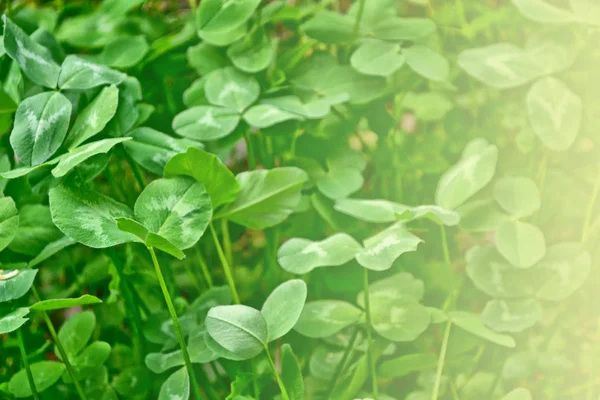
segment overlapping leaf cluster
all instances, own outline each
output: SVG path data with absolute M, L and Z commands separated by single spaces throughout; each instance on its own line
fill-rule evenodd
M 0 394 L 1 398 L 130 399 L 326 400 L 551 399 L 597 399 L 598 315 L 587 305 L 599 300 L 594 282 L 595 240 L 599 239 L 598 102 L 594 100 L 600 7 L 591 0 L 514 0 L 510 3 L 421 0 L 315 1 L 204 0 L 185 3 L 154 0 L 107 0 L 100 2 L 11 2 L 4 12 L 0 52 Z

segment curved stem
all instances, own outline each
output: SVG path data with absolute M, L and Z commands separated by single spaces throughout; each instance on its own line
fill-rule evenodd
M 338 379 L 341 374 L 346 363 L 352 352 L 354 346 L 354 342 L 355 342 L 358 335 L 359 331 L 358 327 L 355 327 L 352 335 L 346 348 L 343 356 L 336 368 L 334 375 L 331 380 L 328 387 L 327 394 L 327 398 L 329 398 L 334 389 Z
M 21 356 L 26 372 L 32 394 L 34 400 L 39 400 L 39 396 L 34 380 L 25 349 L 23 337 L 21 329 L 18 329 L 17 332 L 18 339 Z
M 240 299 L 236 289 L 234 280 L 230 266 L 224 254 L 223 250 L 219 241 L 215 230 L 211 221 L 209 226 L 211 231 L 212 237 L 215 244 L 216 249 L 224 270 L 225 276 L 228 284 L 235 304 L 240 304 Z
M 363 268 L 364 288 L 364 293 L 367 325 L 366 327 L 368 344 L 367 353 L 367 357 L 372 379 L 372 392 L 374 400 L 379 400 L 379 395 L 377 378 L 377 374 L 375 365 L 375 361 L 373 357 L 372 350 L 372 336 L 370 302 L 369 285 L 369 281 L 368 270 L 365 268 Z
M 230 236 L 229 231 L 229 224 L 227 219 L 221 219 L 221 229 L 223 237 L 223 245 L 224 253 L 229 264 L 233 264 L 232 248 Z
M 355 37 L 356 36 L 357 36 L 359 32 L 360 28 L 360 24 L 363 16 L 366 2 L 366 0 L 359 0 L 359 8 L 357 14 L 353 31 Z
M 82 388 L 74 370 L 70 362 L 67 354 L 63 346 L 61 341 L 59 339 L 53 324 L 48 315 L 45 311 L 40 311 L 43 317 L 53 340 L 61 356 L 62 361 L 65 365 L 66 369 L 72 380 L 76 390 L 79 396 L 82 400 L 88 400 Z M 32 285 L 32 292 L 37 302 L 42 301 L 35 287 Z
M 444 259 L 448 267 L 451 268 L 452 264 L 451 261 L 447 239 L 446 231 L 444 225 L 441 225 L 441 234 L 443 249 L 444 255 Z
M 209 289 L 213 287 L 213 281 L 209 271 L 208 267 L 204 258 L 202 255 L 198 246 L 194 246 L 195 250 L 198 261 L 201 267 L 202 273 L 207 285 Z
M 440 354 L 438 361 L 436 373 L 431 400 L 437 400 L 441 383 L 442 374 L 446 356 L 447 348 L 450 334 L 452 323 L 451 321 L 448 321 L 445 331 L 441 349 Z
M 276 380 L 281 392 L 283 400 L 290 400 L 289 396 L 285 387 L 278 372 L 277 371 L 274 363 L 269 351 L 268 346 L 265 345 L 265 350 L 274 376 L 275 376 Z
M 191 384 L 194 395 L 197 400 L 206 398 L 202 394 L 199 387 L 187 348 L 184 337 L 178 317 L 170 295 L 154 250 L 152 247 L 148 247 L 155 269 L 158 280 L 174 326 L 176 334 L 182 353 L 187 371 L 191 381 Z

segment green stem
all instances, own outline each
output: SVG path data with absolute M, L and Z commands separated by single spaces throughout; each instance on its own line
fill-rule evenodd
M 21 356 L 26 372 L 29 383 L 30 388 L 34 399 L 39 400 L 39 396 L 37 390 L 29 363 L 25 349 L 25 346 L 23 338 L 22 330 L 18 328 L 17 333 L 18 339 Z
M 195 12 L 196 8 L 196 1 L 194 0 L 189 0 L 190 9 L 192 10 L 192 13 Z
M 450 334 L 452 323 L 451 321 L 448 321 L 445 331 L 439 358 L 438 361 L 435 379 L 431 399 L 433 400 L 437 400 L 441 383 L 442 374 L 446 356 L 447 348 Z
M 441 233 L 442 243 L 444 255 L 444 259 L 448 267 L 451 268 L 452 266 L 447 239 L 446 231 L 444 225 L 441 225 Z
M 109 247 L 108 254 L 119 276 L 121 293 L 122 293 L 126 311 L 131 320 L 130 326 L 133 332 L 132 341 L 135 351 L 137 364 L 143 363 L 145 351 L 144 340 L 142 333 L 142 321 L 139 309 L 133 295 L 133 288 L 130 287 L 128 281 L 124 279 L 123 270 L 123 265 L 115 250 Z
M 207 285 L 209 289 L 213 287 L 214 286 L 212 278 L 205 260 L 200 251 L 199 247 L 197 246 L 196 245 L 195 249 L 199 264 L 200 264 L 203 275 Z
M 223 237 L 223 245 L 224 253 L 226 257 L 229 264 L 233 264 L 232 247 L 229 231 L 229 227 L 228 220 L 226 219 L 222 219 L 221 222 L 221 229 Z
M 282 395 L 282 399 L 285 400 L 290 400 L 289 396 L 285 387 L 278 372 L 277 371 L 274 363 L 269 351 L 268 346 L 265 345 L 265 350 L 274 376 L 280 389 Z
M 223 252 L 223 250 L 219 241 L 215 230 L 211 221 L 210 226 L 212 237 L 215 244 L 216 249 L 224 270 L 225 276 L 233 298 L 235 304 L 240 304 L 240 299 L 237 291 L 235 285 L 235 283 L 230 266 Z
M 363 267 L 364 293 L 366 316 L 366 328 L 368 344 L 367 353 L 367 357 L 370 368 L 371 375 L 372 379 L 372 392 L 374 400 L 379 400 L 379 394 L 375 361 L 372 352 L 372 344 L 371 317 L 370 305 L 369 282 L 368 270 Z
M 359 331 L 358 327 L 355 327 L 352 335 L 346 348 L 343 356 L 340 362 L 337 366 L 333 377 L 332 378 L 328 387 L 327 394 L 326 398 L 329 398 L 334 390 L 338 379 L 342 372 L 344 367 L 352 352 L 354 346 L 354 342 L 355 342 L 358 335 Z
M 358 36 L 359 31 L 360 29 L 360 25 L 364 12 L 366 1 L 367 0 L 359 0 L 359 6 L 358 11 L 356 17 L 353 33 L 355 37 Z
M 190 357 L 187 348 L 180 323 L 163 275 L 154 250 L 152 247 L 148 247 L 155 269 L 156 273 L 163 295 L 175 329 L 176 334 L 182 353 L 187 371 L 190 378 L 195 398 L 198 400 L 206 398 L 202 394 L 194 372 Z
M 143 174 L 137 163 L 136 163 L 126 151 L 123 151 L 123 153 L 133 173 L 133 174 L 137 181 L 139 186 L 140 186 L 140 190 L 143 190 L 147 185 L 147 183 Z
M 244 139 L 245 139 L 248 158 L 248 165 L 250 170 L 252 170 L 256 169 L 256 158 L 252 141 L 252 138 L 250 134 L 250 131 L 246 131 L 244 134 Z
M 593 213 L 595 204 L 596 204 L 599 192 L 600 192 L 600 169 L 597 173 L 596 181 L 594 185 L 592 194 L 588 203 L 585 220 L 584 219 L 584 224 L 582 229 L 581 238 L 581 242 L 584 243 L 588 240 L 589 230 Z
M 88 400 L 81 386 L 73 368 L 70 362 L 67 354 L 63 346 L 61 341 L 59 339 L 53 324 L 46 311 L 40 311 L 44 319 L 51 336 L 61 356 L 63 362 L 72 380 L 76 390 L 79 396 L 82 400 Z M 38 293 L 36 288 L 32 285 L 32 292 L 37 302 L 41 301 L 41 298 Z

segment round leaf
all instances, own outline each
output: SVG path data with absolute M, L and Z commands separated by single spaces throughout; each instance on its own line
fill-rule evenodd
M 210 198 L 204 186 L 187 177 L 175 177 L 156 180 L 149 184 L 140 195 L 135 204 L 134 211 L 136 219 L 144 225 L 148 230 L 161 236 L 181 250 L 189 248 L 195 244 L 203 234 L 207 227 L 212 215 L 212 208 Z
M 17 274 L 13 272 L 9 275 L 15 275 L 7 279 L 0 280 L 0 303 L 18 299 L 25 295 L 29 290 L 33 284 L 35 278 L 38 271 L 31 269 L 26 269 L 22 270 L 16 270 Z M 6 272 L 2 275 L 8 275 L 10 272 Z
M 281 246 L 277 254 L 279 262 L 283 269 L 289 272 L 301 275 L 309 272 L 318 267 L 337 266 L 342 265 L 352 260 L 362 248 L 359 243 L 350 236 L 343 233 L 339 233 L 321 241 L 316 242 L 305 239 L 294 238 L 287 241 Z
M 510 221 L 503 224 L 496 233 L 496 247 L 501 255 L 505 257 L 513 266 L 520 268 L 529 268 L 542 259 L 546 251 L 545 239 L 543 234 L 540 229 L 533 225 L 518 221 Z
M 269 333 L 268 340 L 270 342 L 279 338 L 285 335 L 293 328 L 301 314 L 307 295 L 307 288 L 305 282 L 299 279 L 295 279 L 283 283 L 273 290 L 263 305 L 261 312 L 267 324 Z
M 180 135 L 192 139 L 202 141 L 209 141 L 218 139 L 226 136 L 235 130 L 239 122 L 240 118 L 239 114 L 235 111 L 224 108 L 209 106 L 197 106 L 188 109 L 178 114 L 173 121 L 173 129 Z
M 527 217 L 539 210 L 541 201 L 539 191 L 534 181 L 529 178 L 523 177 L 505 177 L 496 182 L 494 189 L 494 197 L 500 206 L 506 211 L 515 217 L 520 218 Z
M 359 322 L 363 315 L 362 311 L 351 304 L 343 301 L 333 300 L 321 300 L 319 301 L 307 302 L 294 329 L 302 335 L 313 338 L 321 338 L 333 335 L 345 328 Z
M 50 207 L 53 222 L 64 234 L 87 246 L 95 248 L 104 248 L 131 241 L 139 241 L 134 235 L 120 231 L 117 226 L 115 219 L 120 217 L 133 218 L 133 214 L 128 207 L 104 195 L 76 185 L 65 185 L 64 183 L 51 189 L 49 193 Z
M 527 107 L 530 121 L 534 131 L 545 146 L 554 151 L 566 151 L 574 142 L 579 132 L 582 119 L 582 99 L 574 93 L 560 80 L 550 77 L 542 78 L 532 86 L 527 96 Z
M 402 67 L 406 61 L 406 56 L 400 52 L 400 47 L 396 44 L 380 41 L 365 42 L 353 53 L 350 60 L 352 67 L 361 73 L 368 75 L 382 76 L 386 77 L 392 74 Z
M 459 54 L 458 61 L 458 65 L 470 75 L 488 86 L 498 89 L 508 89 L 517 87 L 529 82 L 535 78 L 541 73 L 540 69 L 534 59 L 527 53 L 517 46 L 509 43 L 499 43 L 480 48 L 466 50 Z
M 61 327 L 58 333 L 58 337 L 62 344 L 65 351 L 70 358 L 78 355 L 88 342 L 92 336 L 96 322 L 95 315 L 89 311 L 84 311 L 70 317 Z M 60 354 L 56 349 L 55 352 L 60 359 Z
M 65 365 L 59 362 L 42 361 L 31 364 L 30 366 L 35 386 L 38 393 L 45 391 L 59 380 L 65 369 Z M 11 379 L 8 388 L 13 395 L 18 398 L 31 397 L 32 393 L 27 376 L 26 370 L 24 369 L 13 375 Z
M 461 311 L 457 311 L 449 313 L 450 318 L 455 325 L 468 332 L 474 335 L 482 338 L 486 340 L 500 345 L 506 347 L 512 348 L 516 347 L 516 341 L 510 336 L 497 333 L 484 326 L 480 319 L 479 315 Z
M 186 368 L 182 368 L 170 375 L 161 387 L 158 398 L 158 400 L 188 400 L 190 396 L 190 380 Z
M 418 74 L 430 80 L 437 81 L 443 81 L 447 80 L 450 70 L 449 62 L 441 55 L 433 50 L 427 47 L 419 45 L 415 45 L 402 51 L 406 59 L 406 63 Z
M 540 299 L 555 301 L 562 301 L 570 296 L 583 285 L 591 270 L 592 262 L 591 255 L 583 249 L 582 245 L 578 243 L 571 243 L 567 242 L 553 245 L 549 247 L 546 255 L 536 267 L 547 276 L 536 295 Z
M 258 170 L 239 173 L 236 178 L 240 185 L 240 192 L 236 200 L 225 207 L 217 214 L 215 218 L 226 218 L 252 229 L 263 229 L 280 223 L 290 215 L 300 202 L 302 185 L 309 178 L 304 171 L 294 167 L 282 167 L 269 170 Z
M 230 306 L 218 306 L 211 309 L 208 314 L 205 321 L 206 328 L 208 333 L 213 340 L 228 351 L 244 359 L 249 359 L 254 357 L 261 353 L 265 348 L 268 342 L 269 333 L 267 323 L 262 315 L 259 311 L 244 305 L 234 305 Z
M 464 202 L 478 192 L 490 182 L 495 173 L 498 154 L 497 146 L 488 144 L 485 139 L 474 139 L 466 147 L 459 162 L 443 174 L 438 184 L 436 195 L 436 204 L 448 210 L 453 210 Z
M 213 209 L 235 200 L 240 190 L 240 185 L 233 174 L 216 155 L 209 153 L 197 148 L 189 147 L 186 152 L 176 155 L 167 162 L 164 172 L 165 176 L 186 175 L 193 177 L 196 181 L 204 185 L 210 197 Z
M 392 341 L 398 342 L 413 341 L 418 337 L 426 330 L 430 323 L 431 318 L 428 309 L 416 301 L 413 297 L 404 295 L 396 291 L 384 290 L 386 291 L 375 291 L 370 299 L 371 317 L 372 325 L 376 332 L 385 338 Z
M 496 299 L 488 302 L 484 309 L 481 317 L 483 323 L 495 331 L 514 333 L 521 332 L 534 326 L 543 316 L 543 311 L 541 306 L 535 299 L 517 300 L 509 301 Z
M 364 241 L 364 249 L 356 255 L 356 259 L 363 267 L 377 271 L 382 271 L 391 268 L 394 261 L 404 253 L 415 251 L 422 240 L 410 232 L 400 223 L 397 223 L 376 235 L 369 238 Z
M 256 79 L 239 71 L 232 67 L 225 67 L 225 68 L 212 72 L 209 76 L 205 84 L 205 90 L 206 96 L 211 104 L 242 112 L 250 105 L 258 99 L 260 92 L 260 87 Z

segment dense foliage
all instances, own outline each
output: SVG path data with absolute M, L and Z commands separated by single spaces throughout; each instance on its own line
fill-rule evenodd
M 600 383 L 597 379 L 600 329 L 596 240 L 600 240 L 598 136 L 600 105 L 595 98 L 600 80 L 600 5 L 594 0 L 323 0 L 196 0 L 6 1 L 0 55 L 0 399 L 313 400 L 464 400 L 599 399 Z

